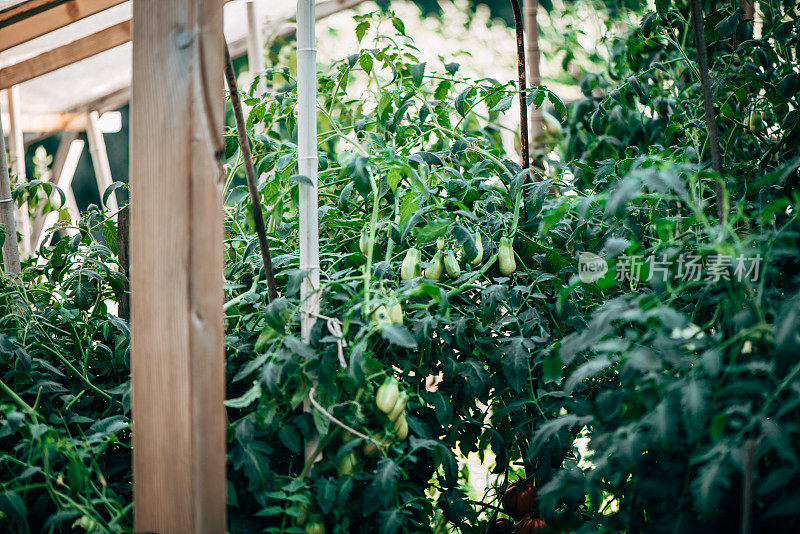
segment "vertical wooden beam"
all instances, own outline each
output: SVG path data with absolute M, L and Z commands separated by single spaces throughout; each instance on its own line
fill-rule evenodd
M 523 0 L 524 20 L 524 24 L 526 32 L 526 55 L 528 63 L 529 85 L 532 89 L 541 85 L 540 62 L 539 29 L 537 18 L 539 4 L 539 0 Z M 536 152 L 541 148 L 540 139 L 543 134 L 543 117 L 541 107 L 537 108 L 533 107 L 531 111 L 530 124 L 530 145 L 532 152 Z
M 99 115 L 97 111 L 92 111 L 87 114 L 87 137 L 97 184 L 101 200 L 106 189 L 112 185 L 113 181 L 110 168 L 107 151 L 102 132 L 99 126 Z M 107 208 L 113 213 L 118 212 L 118 204 L 116 198 L 116 193 L 113 191 L 106 201 Z
M 217 156 L 222 152 L 224 41 L 222 26 L 223 0 L 136 0 L 133 4 L 133 72 L 131 118 L 131 290 L 134 525 L 136 532 L 225 534 L 226 475 L 226 417 L 224 405 L 223 229 L 223 197 L 224 177 Z
M 13 86 L 7 89 L 7 97 L 9 116 L 9 149 L 12 173 L 16 175 L 19 183 L 26 182 L 25 153 L 20 116 L 20 105 L 19 86 Z M 15 209 L 15 219 L 21 235 L 20 247 L 24 256 L 31 251 L 31 224 L 26 201 L 21 206 Z
M 13 274 L 19 274 L 21 270 L 17 240 L 13 203 L 11 196 L 10 177 L 8 171 L 8 167 L 2 122 L 0 120 L 0 223 L 3 227 L 4 233 L 4 240 L 2 248 L 3 258 L 3 265 L 5 272 Z

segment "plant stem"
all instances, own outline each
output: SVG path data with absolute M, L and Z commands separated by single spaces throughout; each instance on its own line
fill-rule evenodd
M 241 103 L 231 58 L 227 45 L 225 50 L 226 58 L 225 73 L 236 123 L 239 143 L 244 162 L 246 177 L 261 254 L 266 276 L 268 291 L 268 298 L 270 302 L 278 298 L 277 290 L 269 245 L 267 241 L 262 209 L 259 197 L 256 178 L 249 141 L 247 136 Z
M 712 158 L 712 166 L 719 176 L 715 182 L 716 205 L 718 218 L 724 222 L 726 218 L 726 212 L 724 204 L 724 196 L 722 182 L 723 177 L 722 158 L 718 130 L 710 85 L 706 43 L 704 37 L 704 17 L 700 0 L 689 0 L 691 12 L 691 18 L 694 35 L 698 66 L 702 92 L 708 139 Z
M 0 388 L 7 394 L 24 410 L 29 414 L 34 417 L 38 417 L 37 412 L 18 395 L 4 382 L 0 379 Z

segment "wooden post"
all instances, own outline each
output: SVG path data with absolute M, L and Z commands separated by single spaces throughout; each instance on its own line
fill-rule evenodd
M 7 91 L 7 97 L 9 116 L 9 149 L 12 173 L 16 175 L 19 183 L 26 182 L 25 154 L 20 115 L 20 99 L 18 86 L 11 86 Z M 31 251 L 31 226 L 27 202 L 24 202 L 21 206 L 15 209 L 15 217 L 21 236 L 20 247 L 24 255 Z
M 102 132 L 99 126 L 99 115 L 97 111 L 90 111 L 87 116 L 87 137 L 99 193 L 101 198 L 108 187 L 112 185 L 113 179 L 111 174 L 107 151 Z M 113 191 L 106 201 L 107 208 L 113 213 L 118 212 L 118 205 L 115 194 Z
M 4 229 L 5 237 L 4 242 L 2 247 L 4 268 L 7 273 L 15 274 L 19 274 L 21 270 L 17 240 L 13 203 L 11 196 L 10 178 L 8 171 L 8 167 L 2 122 L 0 120 L 0 224 Z
M 131 119 L 131 293 L 134 528 L 136 532 L 225 534 L 226 530 L 226 437 L 223 292 L 223 197 L 224 177 L 217 157 L 223 150 L 223 105 L 224 41 L 222 21 L 223 0 L 138 0 L 133 3 L 133 63 Z

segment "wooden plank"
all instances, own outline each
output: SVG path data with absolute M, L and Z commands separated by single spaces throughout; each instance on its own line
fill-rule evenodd
M 17 274 L 21 273 L 21 268 L 17 241 L 15 219 L 11 191 L 10 179 L 6 157 L 6 150 L 2 123 L 0 123 L 0 224 L 3 228 L 5 238 L 2 248 L 3 262 L 3 266 L 6 273 Z
M 15 186 L 26 181 L 25 152 L 21 126 L 20 113 L 21 104 L 18 86 L 12 86 L 7 91 L 7 99 L 9 114 L 9 148 L 11 171 L 18 177 Z M 20 247 L 23 256 L 28 254 L 31 250 L 31 224 L 26 201 L 20 206 L 15 208 L 15 216 L 18 229 L 21 235 Z
M 102 199 L 106 189 L 112 185 L 113 181 L 110 168 L 107 151 L 102 132 L 98 123 L 99 119 L 99 115 L 97 111 L 90 111 L 87 116 L 87 138 L 99 194 Z M 106 206 L 110 212 L 115 213 L 118 211 L 118 204 L 116 198 L 116 193 L 113 191 L 106 201 Z
M 38 55 L 0 69 L 0 89 L 24 82 L 123 44 L 130 40 L 131 20 L 126 20 L 90 35 L 46 51 Z
M 0 12 L 0 51 L 7 49 L 48 33 L 76 21 L 105 10 L 127 0 L 33 0 Z
M 63 112 L 59 113 L 27 114 L 24 113 L 20 115 L 21 130 L 25 133 L 46 133 L 51 134 L 61 132 L 83 132 L 86 128 L 86 119 L 85 114 L 68 112 Z M 4 113 L 1 118 L 5 122 L 9 121 L 8 115 Z
M 222 0 L 134 1 L 132 106 L 131 111 L 131 212 L 130 257 L 131 261 L 132 371 L 134 527 L 137 532 L 225 534 L 225 511 L 226 417 L 224 405 L 223 226 L 223 174 L 215 155 L 223 146 L 223 63 Z

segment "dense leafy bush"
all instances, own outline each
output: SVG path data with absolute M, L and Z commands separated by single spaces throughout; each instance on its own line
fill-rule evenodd
M 3 277 L 0 288 L 0 359 L 1 363 L 0 482 L 3 492 L 0 498 L 0 524 L 6 532 L 44 532 L 67 531 L 70 524 L 96 525 L 104 531 L 116 532 L 129 529 L 132 493 L 130 484 L 131 468 L 129 404 L 129 331 L 127 322 L 108 312 L 106 302 L 115 301 L 123 294 L 125 280 L 116 267 L 114 224 L 92 207 L 73 228 L 75 236 L 63 239 L 41 256 L 42 262 L 29 261 L 20 280 Z M 102 244 L 92 237 L 103 233 L 107 238 Z M 58 225 L 68 229 L 69 222 Z
M 458 64 L 421 64 L 399 18 L 362 16 L 356 29 L 365 49 L 322 70 L 320 77 L 320 239 L 323 285 L 322 310 L 308 343 L 300 339 L 297 191 L 306 178 L 297 174 L 295 83 L 291 66 L 267 71 L 268 94 L 244 96 L 281 298 L 269 303 L 249 202 L 240 181 L 235 132 L 229 132 L 226 237 L 229 502 L 230 532 L 384 532 L 487 532 L 487 523 L 508 513 L 526 530 L 543 526 L 554 532 L 730 532 L 749 514 L 755 531 L 795 531 L 798 526 L 798 407 L 800 403 L 798 252 L 798 132 L 797 13 L 765 2 L 760 37 L 728 7 L 708 14 L 706 30 L 725 167 L 722 221 L 716 216 L 715 173 L 709 169 L 703 109 L 685 6 L 660 5 L 632 35 L 619 37 L 608 73 L 584 78 L 585 99 L 567 108 L 545 88 L 531 90 L 529 105 L 549 105 L 564 121 L 559 146 L 529 174 L 503 152 L 497 118 L 516 102 L 513 84 L 460 78 Z M 45 249 L 41 265 L 28 264 L 22 285 L 3 279 L 2 308 L 1 524 L 13 531 L 68 531 L 71 524 L 112 532 L 131 529 L 127 325 L 106 309 L 122 290 L 111 225 L 95 210 L 83 218 L 78 235 Z M 492 473 L 486 493 L 477 495 L 468 483 L 469 467 L 483 463 Z M 606 271 L 586 271 L 588 258 Z

